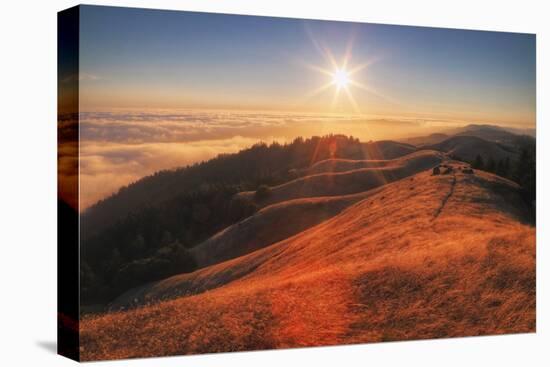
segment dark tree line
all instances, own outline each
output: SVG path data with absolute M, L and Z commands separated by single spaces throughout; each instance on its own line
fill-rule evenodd
M 491 157 L 484 159 L 479 153 L 471 163 L 472 168 L 487 171 L 509 179 L 518 183 L 521 187 L 522 195 L 527 202 L 532 205 L 536 199 L 536 161 L 535 148 L 534 147 L 523 147 L 520 151 L 518 158 L 514 160 L 509 157 L 504 158 L 497 161 Z
M 234 194 L 240 191 L 240 187 L 220 183 L 202 186 L 196 190 L 181 195 L 159 206 L 150 206 L 134 212 L 99 234 L 88 239 L 82 247 L 81 264 L 82 297 L 84 301 L 96 303 L 105 303 L 124 291 L 141 284 L 167 277 L 174 274 L 193 271 L 195 267 L 194 261 L 189 253 L 189 249 L 221 229 L 250 215 L 257 210 L 253 202 L 233 199 Z

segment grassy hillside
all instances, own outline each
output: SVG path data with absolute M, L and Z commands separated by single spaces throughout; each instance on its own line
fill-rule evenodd
M 119 358 L 352 343 L 521 332 L 532 332 L 535 328 L 535 230 L 532 224 L 525 221 L 527 209 L 515 183 L 481 171 L 470 174 L 463 173 L 456 164 L 452 174 L 432 176 L 431 169 L 391 183 L 330 219 L 287 239 L 240 257 L 135 289 L 118 299 L 112 309 L 123 307 L 129 310 L 86 317 L 80 326 L 83 360 Z
M 216 234 L 204 242 L 192 248 L 190 252 L 194 258 L 199 268 L 214 264 L 249 253 L 290 237 L 308 228 L 324 221 L 336 215 L 349 206 L 377 192 L 375 189 L 350 195 L 320 197 L 290 200 L 268 206 L 242 221 L 230 226 Z
M 416 151 L 398 158 L 390 159 L 376 159 L 362 160 L 340 159 L 329 159 L 317 162 L 306 169 L 300 170 L 297 173 L 301 176 L 306 176 L 324 173 L 333 173 L 350 171 L 365 168 L 371 168 L 394 167 L 408 165 L 414 165 L 421 162 L 428 161 L 436 163 L 439 163 L 441 155 L 436 153 L 425 150 Z
M 388 140 L 380 140 L 382 141 L 377 141 L 365 143 L 362 144 L 362 149 L 364 152 L 363 157 L 355 157 L 355 159 L 368 159 L 372 160 L 381 159 L 394 159 L 414 152 L 418 149 L 415 146 L 407 143 L 399 142 Z
M 407 155 L 401 158 L 388 161 L 378 167 L 371 167 L 370 161 L 360 161 L 352 162 L 348 160 L 328 161 L 323 167 L 330 171 L 298 178 L 289 182 L 273 187 L 261 198 L 256 198 L 257 205 L 263 206 L 298 198 L 328 196 L 347 195 L 365 191 L 394 181 L 426 169 L 436 166 L 444 159 L 444 155 L 438 152 L 427 150 Z M 253 200 L 257 193 L 248 191 L 237 194 L 239 198 Z M 377 160 L 373 165 L 379 165 L 381 161 Z M 365 166 L 369 168 L 352 168 Z M 337 168 L 333 173 L 332 168 Z
M 354 138 L 340 135 L 328 135 L 323 137 L 297 138 L 290 144 L 273 143 L 269 145 L 260 143 L 234 154 L 222 155 L 209 161 L 170 171 L 162 171 L 128 186 L 84 212 L 81 218 L 82 241 L 81 250 L 81 302 L 85 311 L 99 309 L 121 293 L 133 287 L 183 272 L 190 272 L 201 266 L 202 260 L 197 264 L 188 251 L 218 232 L 252 215 L 261 207 L 256 200 L 235 200 L 234 195 L 238 192 L 283 184 L 295 179 L 298 172 L 317 162 L 329 159 L 345 159 L 356 160 L 393 158 L 417 149 L 409 145 L 388 141 L 363 143 Z M 292 228 L 301 229 L 310 224 L 316 224 L 334 210 L 330 209 L 324 213 L 313 214 L 303 221 L 295 219 L 297 226 L 287 226 L 288 233 L 292 232 Z M 347 193 L 363 191 L 368 182 L 358 182 L 359 186 L 350 188 Z M 250 244 L 253 249 L 262 244 Z M 363 180 L 372 181 L 366 175 Z M 314 212 L 313 206 L 306 211 Z M 272 240 L 279 240 L 285 237 L 279 237 Z M 286 233 L 283 229 L 278 235 Z

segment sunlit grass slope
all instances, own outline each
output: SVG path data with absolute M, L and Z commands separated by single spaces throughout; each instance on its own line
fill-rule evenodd
M 243 255 L 285 239 L 334 216 L 350 205 L 355 203 L 377 192 L 371 188 L 379 187 L 400 178 L 438 165 L 445 158 L 441 153 L 430 151 L 422 151 L 391 160 L 354 160 L 332 159 L 321 161 L 313 165 L 310 170 L 303 172 L 304 177 L 270 189 L 269 197 L 259 201 L 260 205 L 274 202 L 250 217 L 223 230 L 191 250 L 199 268 Z M 237 195 L 239 200 L 258 201 L 251 192 Z
M 81 340 L 83 359 L 88 360 L 276 348 L 476 335 L 528 332 L 535 331 L 535 227 L 525 221 L 528 215 L 514 183 L 480 171 L 471 176 L 456 169 L 450 174 L 433 176 L 429 170 L 390 183 L 329 219 L 289 238 L 243 256 L 139 288 L 124 295 L 112 307 L 127 310 L 86 318 L 81 325 Z
M 298 198 L 326 196 L 347 195 L 365 191 L 400 179 L 438 165 L 443 159 L 443 153 L 427 150 L 380 163 L 380 160 L 370 161 L 330 160 L 322 162 L 321 166 L 317 169 L 318 173 L 304 176 L 286 183 L 273 187 L 269 196 L 259 201 L 262 206 Z M 238 195 L 246 199 L 253 199 L 255 192 L 243 192 Z

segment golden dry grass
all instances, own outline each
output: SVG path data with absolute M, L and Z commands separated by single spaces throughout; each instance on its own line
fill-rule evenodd
M 324 173 L 344 172 L 358 169 L 367 168 L 393 167 L 406 166 L 411 164 L 415 164 L 420 161 L 430 161 L 436 164 L 441 160 L 442 155 L 434 151 L 426 150 L 421 150 L 393 159 L 380 159 L 374 160 L 370 159 L 364 160 L 357 160 L 336 158 L 320 161 L 307 168 L 297 171 L 301 175 L 306 176 Z
M 376 189 L 349 195 L 320 197 L 290 200 L 268 206 L 242 221 L 228 227 L 191 249 L 191 253 L 200 268 L 244 255 L 290 237 L 326 220 L 336 215 L 349 206 L 376 193 Z
M 513 183 L 486 173 L 432 176 L 428 171 L 390 184 L 332 218 L 290 238 L 244 256 L 202 269 L 190 274 L 183 274 L 128 293 L 118 300 L 117 306 L 141 304 L 139 308 L 86 318 L 81 322 L 82 359 L 89 360 L 202 353 L 430 338 L 526 332 L 535 331 L 535 227 L 524 222 L 527 214 Z

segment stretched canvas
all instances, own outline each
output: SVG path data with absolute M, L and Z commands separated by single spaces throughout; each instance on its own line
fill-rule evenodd
M 536 98 L 535 35 L 514 33 L 96 6 L 77 6 L 58 14 L 58 174 L 59 278 L 58 353 L 82 361 L 241 351 L 535 332 L 536 321 L 535 234 L 535 152 Z

